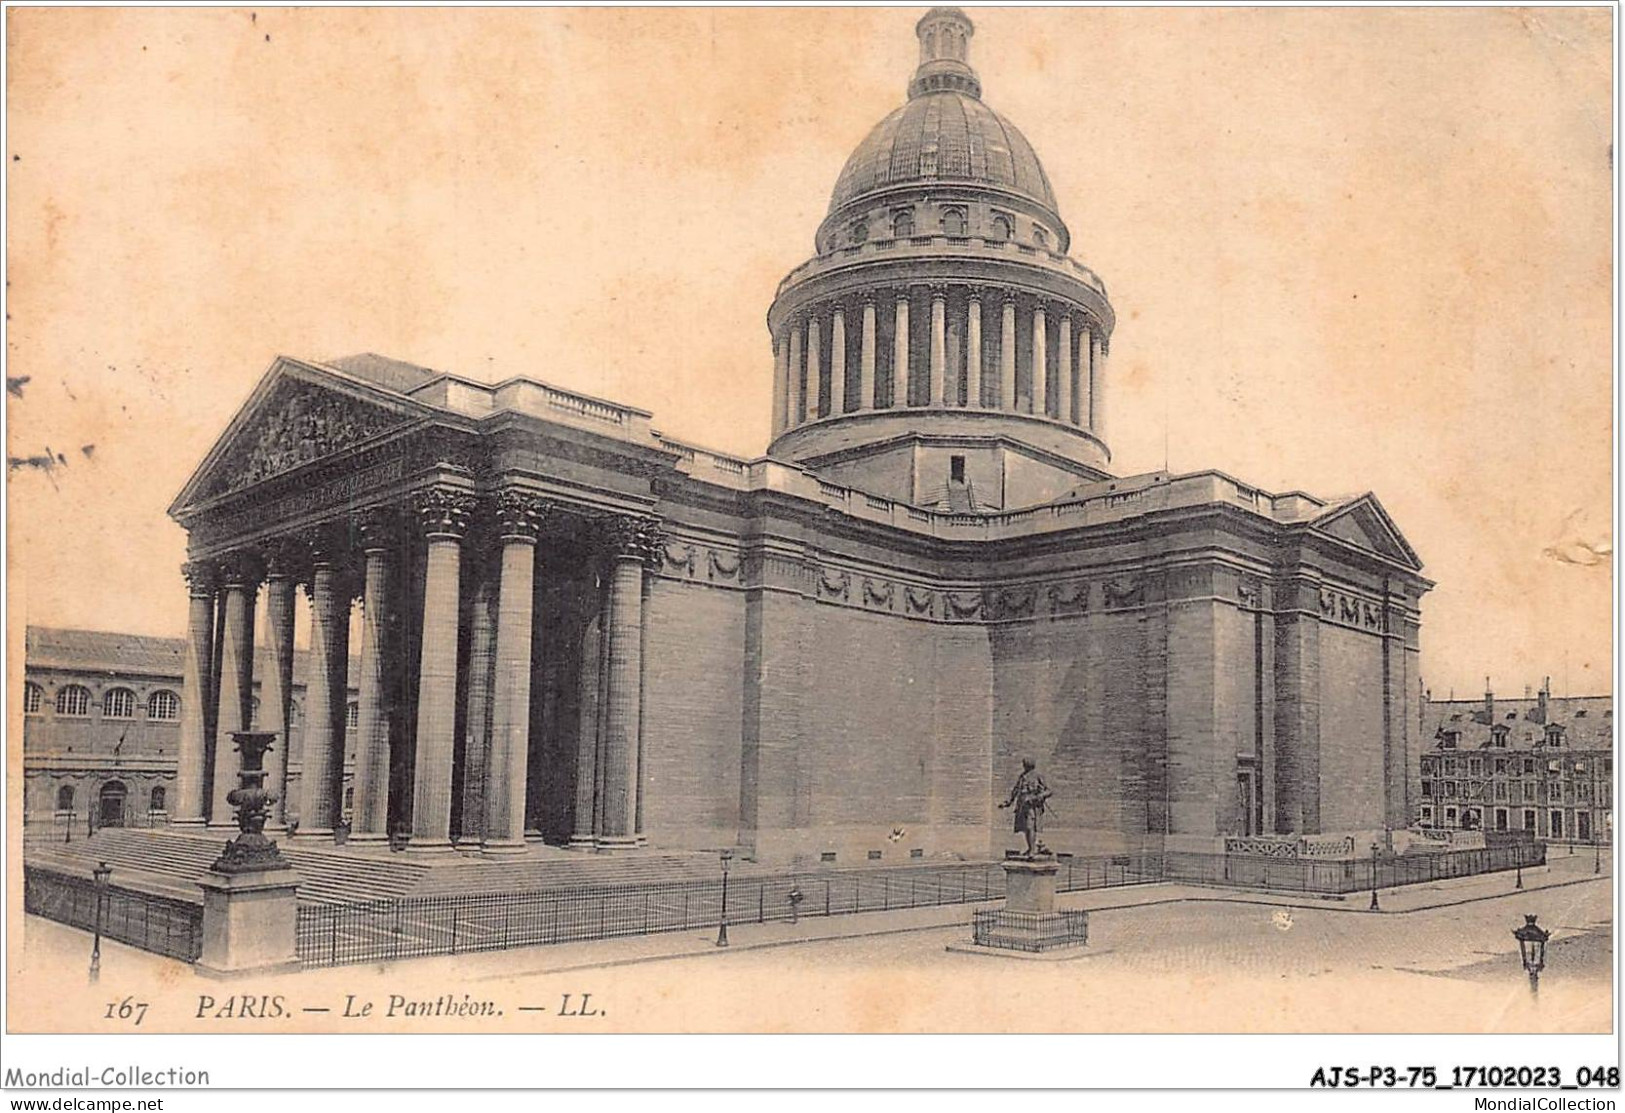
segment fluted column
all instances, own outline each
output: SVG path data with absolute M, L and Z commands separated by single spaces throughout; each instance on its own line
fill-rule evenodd
M 983 348 L 982 343 L 981 300 L 974 292 L 967 302 L 967 360 L 966 364 L 967 392 L 966 404 L 971 408 L 982 407 Z
M 879 405 L 875 396 L 876 386 L 876 308 L 872 300 L 865 300 L 863 306 L 861 331 L 859 409 L 870 409 Z
M 1076 370 L 1077 388 L 1076 410 L 1078 414 L 1077 423 L 1082 427 L 1091 428 L 1093 424 L 1092 402 L 1093 394 L 1092 386 L 1093 372 L 1092 350 L 1093 340 L 1093 330 L 1086 320 L 1079 320 L 1077 337 L 1078 361 Z
M 264 757 L 265 787 L 276 796 L 270 807 L 267 830 L 286 829 L 287 763 L 291 738 L 291 708 L 294 655 L 294 621 L 296 573 L 301 562 L 298 547 L 292 543 L 278 543 L 267 551 L 267 616 L 272 668 L 261 684 L 261 721 L 257 729 L 276 731 L 277 738 Z
M 1098 330 L 1091 329 L 1090 336 L 1090 383 L 1090 428 L 1099 436 L 1103 436 L 1104 422 L 1104 366 L 1106 351 Z
M 235 811 L 226 799 L 228 793 L 239 786 L 240 757 L 231 733 L 251 730 L 255 607 L 262 568 L 255 555 L 242 552 L 227 560 L 225 570 L 225 615 L 218 718 L 209 827 L 235 828 Z
M 1032 414 L 1044 417 L 1047 413 L 1047 357 L 1048 313 L 1042 304 L 1034 308 L 1032 326 Z
M 301 756 L 300 811 L 295 839 L 302 841 L 330 839 L 341 814 L 347 696 L 348 642 L 352 590 L 331 539 L 320 534 L 313 539 L 311 574 L 307 589 L 311 609 L 310 672 L 306 682 L 306 711 Z
M 393 557 L 400 544 L 398 523 L 392 511 L 376 509 L 363 512 L 358 521 L 363 558 L 362 630 L 358 682 L 358 722 L 350 837 L 361 842 L 387 839 L 391 744 L 387 680 L 390 664 L 398 656 L 393 636 L 395 599 Z
M 172 823 L 178 826 L 202 826 L 205 821 L 205 775 L 208 740 L 206 706 L 212 683 L 213 651 L 217 578 L 215 565 L 204 561 L 189 561 L 181 567 L 188 584 L 189 604 L 189 628 L 183 661 L 182 698 L 177 751 L 177 781 Z
M 844 413 L 846 408 L 846 338 L 844 312 L 843 308 L 837 307 L 833 311 L 831 325 L 831 350 L 830 373 L 831 391 L 830 416 L 838 416 Z
M 597 764 L 599 737 L 602 640 L 601 635 L 602 615 L 595 615 L 588 623 L 582 637 L 579 679 L 577 750 L 572 833 L 569 843 L 571 849 L 592 849 L 595 845 L 595 804 L 598 775 Z
M 456 710 L 461 545 L 473 506 L 473 497 L 451 488 L 433 488 L 418 497 L 416 508 L 426 547 L 415 764 L 411 849 L 424 852 L 450 851 L 450 818 Z
M 824 390 L 820 323 L 816 315 L 809 315 L 806 333 L 806 421 L 818 419 Z
M 941 407 L 945 404 L 947 355 L 946 314 L 946 292 L 941 289 L 933 289 L 930 296 L 931 300 L 929 364 L 929 404 L 934 407 Z
M 484 852 L 491 854 L 522 853 L 525 847 L 525 826 L 530 746 L 532 637 L 534 611 L 536 544 L 546 507 L 541 499 L 528 493 L 510 490 L 500 494 L 496 507 L 501 545 L 496 658 L 492 711 L 492 738 L 487 780 Z
M 999 407 L 1008 412 L 1014 412 L 1017 406 L 1016 391 L 1016 303 L 1013 297 L 1007 295 L 1003 301 L 1000 358 L 1000 390 Z
M 604 761 L 602 823 L 597 842 L 599 849 L 615 849 L 636 846 L 637 787 L 639 782 L 638 755 L 641 724 L 642 602 L 644 568 L 658 546 L 655 520 L 634 515 L 613 520 L 610 531 L 611 561 L 608 619 L 609 649 L 603 755 Z
M 772 434 L 775 438 L 784 432 L 787 425 L 788 415 L 789 348 L 787 338 L 781 334 L 774 341 L 773 415 Z
M 1063 314 L 1059 324 L 1057 359 L 1057 417 L 1063 422 L 1074 423 L 1073 408 L 1072 320 L 1069 314 Z
M 799 426 L 803 420 L 801 415 L 803 390 L 801 377 L 803 370 L 802 352 L 803 342 L 803 330 L 798 324 L 792 323 L 789 327 L 789 350 L 786 429 L 793 429 Z
M 468 620 L 469 627 L 464 740 L 462 767 L 460 828 L 455 842 L 477 848 L 484 842 L 487 786 L 496 649 L 495 645 L 499 586 L 495 563 L 479 535 L 472 532 L 463 545 L 465 580 L 459 593 L 471 595 Z
M 909 403 L 909 300 L 906 292 L 897 298 L 895 306 L 895 328 L 894 337 L 892 407 L 897 408 L 907 407 Z

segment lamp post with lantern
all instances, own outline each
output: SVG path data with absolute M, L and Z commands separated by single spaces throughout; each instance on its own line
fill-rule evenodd
M 93 946 L 90 959 L 89 980 L 96 983 L 99 979 L 101 961 L 100 948 L 108 883 L 112 869 L 102 860 L 92 872 L 95 889 L 95 908 L 93 932 Z
M 1378 895 L 1378 858 L 1380 847 L 1379 843 L 1373 842 L 1371 846 L 1372 858 L 1371 898 L 1368 911 L 1380 911 Z
M 716 942 L 717 947 L 729 947 L 727 901 L 729 872 L 733 855 L 732 851 L 728 849 L 723 849 L 720 854 L 722 874 L 721 907 L 718 936 Z
M 1515 929 L 1512 933 L 1518 942 L 1522 964 L 1528 975 L 1532 994 L 1538 994 L 1539 976 L 1544 967 L 1546 948 L 1551 932 L 1537 926 L 1537 915 L 1525 914 L 1523 927 Z

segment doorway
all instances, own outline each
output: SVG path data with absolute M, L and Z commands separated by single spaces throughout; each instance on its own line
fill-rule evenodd
M 127 787 L 121 781 L 111 781 L 104 784 L 100 790 L 97 814 L 97 827 L 121 827 L 125 825 L 125 807 L 127 796 Z

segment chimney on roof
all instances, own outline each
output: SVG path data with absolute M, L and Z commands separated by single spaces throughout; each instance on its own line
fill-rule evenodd
M 1538 721 L 1543 724 L 1549 721 L 1550 676 L 1544 678 L 1543 685 L 1538 696 Z
M 1493 723 L 1495 720 L 1495 705 L 1493 692 L 1490 683 L 1490 679 L 1487 675 L 1484 702 L 1485 723 Z

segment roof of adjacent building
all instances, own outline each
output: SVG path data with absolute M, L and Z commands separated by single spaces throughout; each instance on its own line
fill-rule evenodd
M 25 633 L 25 668 L 29 670 L 49 668 L 118 676 L 128 674 L 152 676 L 180 683 L 184 667 L 185 639 L 114 632 L 84 630 L 30 625 Z M 301 685 L 309 669 L 310 653 L 296 649 L 294 657 L 294 681 Z M 270 650 L 260 645 L 256 648 L 255 675 L 262 678 L 272 666 Z M 358 666 L 357 658 L 351 657 L 350 666 L 353 675 Z
M 1544 716 L 1537 697 L 1506 699 L 1496 696 L 1493 702 L 1493 713 L 1486 711 L 1486 699 L 1424 701 L 1422 716 L 1423 744 L 1437 748 L 1446 732 L 1459 732 L 1456 751 L 1489 748 L 1497 727 L 1506 727 L 1508 748 L 1515 750 L 1532 750 L 1545 747 L 1546 727 L 1555 724 L 1563 729 L 1562 749 L 1613 749 L 1613 698 L 1609 696 L 1548 697 Z

